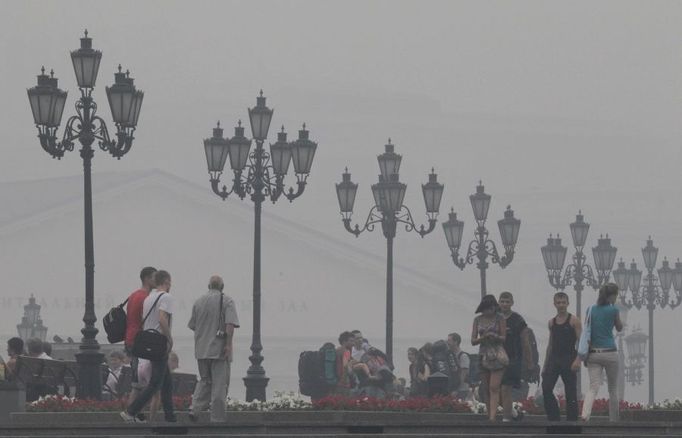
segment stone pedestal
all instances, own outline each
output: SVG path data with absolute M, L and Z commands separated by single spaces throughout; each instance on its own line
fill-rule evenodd
M 16 382 L 0 381 L 0 422 L 5 423 L 9 421 L 11 412 L 25 412 L 26 396 L 24 386 Z

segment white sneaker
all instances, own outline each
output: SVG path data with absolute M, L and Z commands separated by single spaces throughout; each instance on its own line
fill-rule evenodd
M 121 411 L 120 413 L 120 417 L 124 420 L 125 423 L 129 423 L 130 424 L 135 423 L 137 419 L 133 416 L 129 414 L 125 411 Z

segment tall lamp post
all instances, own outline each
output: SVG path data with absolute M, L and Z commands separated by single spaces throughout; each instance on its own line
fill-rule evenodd
M 67 120 L 61 142 L 56 138 L 68 92 L 58 89 L 58 80 L 51 71 L 48 77 L 43 67 L 36 86 L 28 89 L 28 97 L 42 148 L 54 158 L 60 159 L 66 151 L 73 151 L 76 139 L 81 144 L 80 155 L 83 161 L 84 173 L 85 291 L 85 304 L 83 336 L 80 346 L 80 351 L 76 356 L 79 367 L 79 382 L 77 393 L 80 398 L 101 398 L 101 379 L 100 366 L 103 360 L 96 337 L 98 330 L 95 326 L 96 318 L 94 310 L 94 254 L 91 175 L 91 161 L 94 155 L 92 144 L 96 141 L 101 149 L 119 159 L 129 151 L 132 145 L 143 99 L 143 92 L 136 89 L 128 72 L 122 72 L 120 64 L 112 87 L 105 87 L 114 123 L 117 129 L 115 138 L 111 138 L 104 120 L 96 115 L 97 105 L 92 97 L 102 53 L 92 48 L 92 41 L 86 30 L 79 49 L 70 53 L 81 97 L 75 103 L 76 114 Z
M 649 341 L 649 406 L 653 406 L 654 400 L 654 311 L 657 307 L 674 309 L 682 303 L 682 263 L 677 262 L 674 269 L 670 268 L 668 260 L 664 259 L 662 267 L 657 270 L 658 277 L 654 272 L 658 254 L 658 249 L 653 244 L 651 237 L 649 236 L 645 248 L 641 249 L 647 273 L 642 285 L 642 274 L 633 260 L 629 269 L 625 269 L 625 263 L 621 260 L 614 274 L 620 290 L 620 301 L 625 307 L 640 309 L 645 306 L 648 312 L 649 331 L 648 335 Z M 671 285 L 674 290 L 671 296 Z
M 277 142 L 271 144 L 269 153 L 264 147 L 274 110 L 266 107 L 266 99 L 261 91 L 255 107 L 248 110 L 253 140 L 257 143 L 255 149 L 251 149 L 252 140 L 245 137 L 240 120 L 231 139 L 223 138 L 223 130 L 218 122 L 211 138 L 204 140 L 204 145 L 211 185 L 213 192 L 224 200 L 233 192 L 243 200 L 248 194 L 254 205 L 253 318 L 253 328 L 250 360 L 251 364 L 244 379 L 246 390 L 246 401 L 266 401 L 266 387 L 269 380 L 262 365 L 261 320 L 261 221 L 262 203 L 269 197 L 274 204 L 282 195 L 291 202 L 303 194 L 311 168 L 317 145 L 309 139 L 309 134 L 304 123 L 296 141 L 287 142 L 287 134 L 283 128 L 278 134 Z M 230 189 L 226 185 L 220 186 L 220 178 L 228 157 L 234 175 Z M 293 163 L 294 171 L 297 177 L 297 189 L 292 188 L 285 189 L 284 179 L 291 163 Z
M 378 161 L 380 170 L 379 181 L 371 186 L 375 204 L 370 210 L 364 225 L 351 226 L 351 218 L 358 185 L 351 181 L 351 174 L 346 170 L 342 175 L 342 182 L 335 185 L 343 223 L 346 230 L 357 237 L 364 231 L 373 231 L 377 223 L 381 224 L 383 234 L 387 241 L 386 302 L 386 354 L 390 362 L 393 363 L 392 353 L 393 349 L 393 241 L 395 237 L 398 224 L 404 224 L 407 232 L 415 231 L 422 238 L 434 230 L 436 223 L 443 192 L 444 186 L 437 181 L 437 176 L 432 169 L 428 182 L 422 185 L 422 189 L 428 221 L 428 229 L 423 224 L 418 228 L 414 221 L 410 210 L 403 203 L 407 185 L 399 181 L 399 170 L 402 157 L 394 152 L 394 146 L 389 138 L 384 153 L 378 156 Z
M 489 267 L 488 258 L 503 269 L 512 262 L 520 228 L 521 221 L 514 217 L 514 213 L 509 205 L 504 213 L 504 218 L 498 221 L 498 225 L 503 246 L 505 251 L 504 255 L 500 257 L 495 243 L 488 238 L 489 232 L 485 226 L 492 197 L 484 192 L 484 187 L 480 181 L 475 193 L 469 196 L 477 226 L 474 232 L 475 238 L 469 244 L 465 258 L 459 257 L 459 249 L 461 244 L 464 226 L 464 222 L 457 219 L 456 213 L 452 210 L 449 215 L 448 221 L 442 224 L 448 246 L 450 250 L 453 262 L 461 271 L 469 264 L 473 264 L 475 256 L 477 260 L 477 267 L 480 272 L 481 298 L 487 294 L 486 271 Z

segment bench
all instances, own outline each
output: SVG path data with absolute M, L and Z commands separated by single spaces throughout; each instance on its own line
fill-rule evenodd
M 71 396 L 75 395 L 78 384 L 80 365 L 74 361 L 55 360 L 35 358 L 26 356 L 18 356 L 16 370 L 16 380 L 23 383 L 26 389 L 26 402 L 36 401 L 41 396 L 52 394 Z M 121 398 L 131 391 L 132 371 L 130 367 L 124 366 L 116 380 L 115 388 L 110 388 L 106 383 L 111 372 L 106 364 L 100 366 L 102 381 L 102 393 L 107 398 Z M 197 375 L 189 373 L 172 373 L 174 395 L 185 396 L 193 394 L 197 381 Z
M 39 397 L 51 394 L 62 394 L 68 396 L 72 395 L 72 390 L 75 386 L 68 383 L 69 378 L 77 382 L 77 370 L 70 369 L 64 361 L 36 358 L 24 356 L 17 356 L 15 375 L 16 380 L 23 383 L 26 389 L 26 400 L 29 402 L 37 400 Z

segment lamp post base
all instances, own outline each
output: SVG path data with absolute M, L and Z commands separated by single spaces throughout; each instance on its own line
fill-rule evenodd
M 94 349 L 82 350 L 76 354 L 76 360 L 79 366 L 78 377 L 78 384 L 76 397 L 82 399 L 92 399 L 101 400 L 102 379 L 101 366 L 104 360 L 104 354 L 99 352 L 99 344 Z
M 243 378 L 246 388 L 246 401 L 250 402 L 254 400 L 266 401 L 266 388 L 270 378 L 265 377 L 265 372 L 259 373 L 253 373 L 249 370 L 246 377 Z

